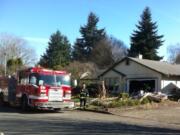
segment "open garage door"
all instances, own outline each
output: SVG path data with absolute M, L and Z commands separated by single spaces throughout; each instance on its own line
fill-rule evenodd
M 141 90 L 145 91 L 146 92 L 154 92 L 155 90 L 156 84 L 156 80 L 154 79 L 132 79 L 130 80 L 129 81 L 129 94 L 133 94 L 137 93 Z

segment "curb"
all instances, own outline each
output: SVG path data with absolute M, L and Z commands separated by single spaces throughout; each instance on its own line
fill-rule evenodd
M 108 114 L 114 115 L 113 114 L 107 111 L 98 110 L 88 109 L 82 109 L 78 108 L 74 110 L 84 111 L 91 112 L 99 113 Z

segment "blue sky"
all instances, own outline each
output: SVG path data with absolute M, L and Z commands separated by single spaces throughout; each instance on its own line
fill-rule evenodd
M 136 28 L 135 26 L 140 19 L 142 12 L 146 6 L 150 7 L 152 14 L 152 19 L 157 22 L 158 26 L 158 33 L 164 35 L 164 44 L 159 50 L 159 54 L 167 57 L 167 46 L 178 43 L 180 42 L 180 7 L 179 9 L 180 1 L 178 0 L 114 0 L 0 0 L 0 33 L 9 33 L 18 36 L 27 40 L 29 45 L 35 49 L 38 57 L 40 57 L 46 49 L 48 40 L 51 34 L 55 32 L 58 28 L 61 32 L 61 33 L 67 36 L 72 44 L 73 44 L 76 38 L 80 36 L 79 30 L 80 26 L 86 24 L 89 12 L 95 12 L 100 19 L 98 26 L 100 28 L 105 28 L 107 33 L 121 40 L 129 47 L 130 40 L 130 36 Z

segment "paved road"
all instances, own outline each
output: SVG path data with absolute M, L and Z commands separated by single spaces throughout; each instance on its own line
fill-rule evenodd
M 146 125 L 142 124 L 137 124 L 137 119 L 135 123 L 130 119 L 118 116 L 105 114 L 96 113 L 83 111 L 67 111 L 58 113 L 50 112 L 42 112 L 40 111 L 25 113 L 20 112 L 18 109 L 8 108 L 4 108 L 0 107 L 0 132 L 2 132 L 6 135 L 27 135 L 25 134 L 32 135 L 52 135 L 75 134 L 79 135 L 88 134 L 93 134 L 102 135 L 106 134 L 110 135 L 119 134 L 160 134 L 164 135 L 165 134 L 180 134 L 180 130 L 175 128 L 174 129 L 158 127 L 152 124 Z

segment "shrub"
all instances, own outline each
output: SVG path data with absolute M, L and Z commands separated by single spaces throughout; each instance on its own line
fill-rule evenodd
M 140 103 L 141 105 L 140 100 L 136 99 L 132 100 L 134 101 L 134 105 L 140 105 Z
M 113 101 L 107 106 L 111 108 L 117 107 L 121 107 L 122 105 L 122 101 Z
M 98 106 L 104 106 L 104 105 L 101 101 L 97 100 L 95 102 L 94 100 L 91 104 L 91 105 Z
M 92 84 L 87 85 L 87 87 L 90 97 L 98 97 L 98 96 L 100 93 L 99 88 L 99 84 L 95 83 L 90 83 Z
M 80 102 L 80 99 L 78 98 L 72 98 L 73 101 L 77 103 L 78 102 Z
M 111 108 L 116 107 L 130 106 L 135 106 L 140 104 L 140 101 L 138 100 L 131 99 L 127 99 L 125 100 L 115 100 L 111 102 L 111 103 L 107 106 Z
M 135 104 L 134 100 L 130 99 L 125 102 L 127 102 L 126 105 L 129 106 L 134 106 Z
M 141 104 L 145 104 L 150 103 L 150 100 L 148 98 L 144 98 L 141 102 Z
M 120 93 L 119 98 L 126 99 L 130 98 L 129 97 L 129 94 L 127 93 Z

